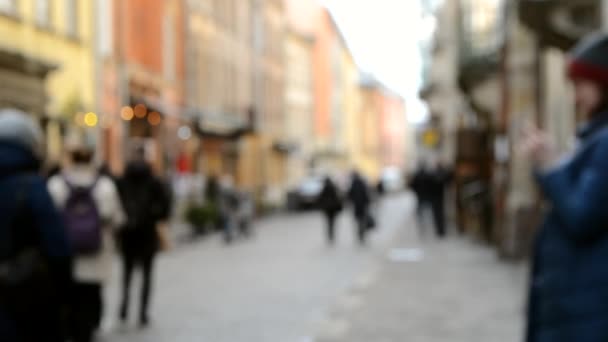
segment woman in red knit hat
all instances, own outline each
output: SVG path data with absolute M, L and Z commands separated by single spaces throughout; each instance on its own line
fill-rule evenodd
M 527 129 L 524 147 L 533 161 L 538 183 L 551 207 L 535 243 L 528 316 L 527 342 L 595 342 L 608 341 L 608 36 L 596 35 L 580 43 L 572 52 L 568 73 L 574 85 L 577 109 L 586 121 L 578 133 L 579 145 L 574 155 L 560 162 L 547 134 L 534 128 Z

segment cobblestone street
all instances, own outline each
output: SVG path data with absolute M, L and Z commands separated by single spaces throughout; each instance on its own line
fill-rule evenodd
M 218 236 L 182 245 L 158 259 L 151 328 L 140 332 L 133 323 L 123 327 L 116 324 L 117 276 L 108 290 L 107 316 L 102 335 L 102 341 L 191 342 L 224 342 L 257 341 L 261 342 L 408 341 L 517 341 L 521 330 L 525 273 L 524 267 L 501 264 L 490 250 L 455 237 L 443 242 L 434 241 L 430 236 L 420 242 L 412 218 L 413 201 L 408 195 L 385 200 L 380 210 L 379 228 L 373 235 L 368 247 L 362 248 L 355 243 L 350 215 L 343 215 L 340 220 L 337 246 L 330 248 L 325 244 L 322 217 L 314 213 L 289 216 L 278 216 L 260 221 L 256 226 L 257 233 L 254 239 L 226 247 Z

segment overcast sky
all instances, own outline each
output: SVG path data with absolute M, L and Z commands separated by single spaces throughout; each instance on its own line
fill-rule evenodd
M 418 45 L 419 41 L 429 36 L 433 29 L 433 24 L 422 19 L 419 0 L 320 0 L 320 2 L 329 8 L 335 17 L 344 35 L 357 63 L 363 70 L 371 72 L 385 84 L 399 93 L 406 99 L 408 110 L 408 119 L 413 122 L 419 121 L 426 114 L 424 106 L 419 102 L 417 94 L 421 83 L 421 73 L 422 63 Z

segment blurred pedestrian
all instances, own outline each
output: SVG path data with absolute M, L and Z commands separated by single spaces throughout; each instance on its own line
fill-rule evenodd
M 207 178 L 204 189 L 204 203 L 207 215 L 207 220 L 212 224 L 215 231 L 218 231 L 222 229 L 223 221 L 220 211 L 221 189 L 220 184 L 218 179 L 216 175 L 212 175 Z
M 422 220 L 426 209 L 430 209 L 432 213 L 435 230 L 438 237 L 442 238 L 446 236 L 445 207 L 445 195 L 446 189 L 451 177 L 449 171 L 439 163 L 433 164 L 423 161 L 418 169 L 413 176 L 410 185 L 417 198 L 417 213 L 419 225 L 422 226 Z
M 65 229 L 60 214 L 56 209 L 48 192 L 44 178 L 39 175 L 41 163 L 42 134 L 40 128 L 27 114 L 14 110 L 0 110 L 0 218 L 0 300 L 0 340 L 4 342 L 64 342 L 66 337 L 64 320 L 71 288 L 71 254 Z
M 579 132 L 580 143 L 576 152 L 568 159 L 561 161 L 547 134 L 533 127 L 528 128 L 523 144 L 524 148 L 530 155 L 536 170 L 536 178 L 551 207 L 537 238 L 534 250 L 528 318 L 527 342 L 545 342 L 566 341 L 589 342 L 608 341 L 608 307 L 605 302 L 608 297 L 608 269 L 605 264 L 608 259 L 608 176 L 608 35 L 598 35 L 585 40 L 572 51 L 568 71 L 573 82 L 578 112 L 585 116 L 586 123 Z
M 343 203 L 337 187 L 330 177 L 326 177 L 324 181 L 324 185 L 319 198 L 319 205 L 321 210 L 325 216 L 327 224 L 327 237 L 328 243 L 333 244 L 335 241 L 335 221 L 337 216 L 343 209 Z
M 140 300 L 139 323 L 141 327 L 147 327 L 150 321 L 149 310 L 155 257 L 163 242 L 163 236 L 161 223 L 169 219 L 171 204 L 171 195 L 162 180 L 154 175 L 151 166 L 146 162 L 143 148 L 137 148 L 134 156 L 127 166 L 123 178 L 119 180 L 119 192 L 126 211 L 127 220 L 120 234 L 119 240 L 123 266 L 122 295 L 119 316 L 124 324 L 127 320 L 129 315 L 130 297 L 130 290 L 133 273 L 137 268 L 141 268 L 143 276 Z
M 117 229 L 125 222 L 125 216 L 115 184 L 111 179 L 98 173 L 93 164 L 93 150 L 86 147 L 76 147 L 70 152 L 71 166 L 49 180 L 48 187 L 56 205 L 62 211 L 64 222 L 75 258 L 75 282 L 72 292 L 72 302 L 70 310 L 70 333 L 74 342 L 87 342 L 93 339 L 95 331 L 99 329 L 103 313 L 103 285 L 110 279 L 112 260 L 115 251 L 113 238 Z
M 381 178 L 377 181 L 376 190 L 377 195 L 379 198 L 383 197 L 386 193 L 386 188 L 384 180 Z
M 234 185 L 232 177 L 228 175 L 224 175 L 221 180 L 219 187 L 218 208 L 221 228 L 223 232 L 225 242 L 229 244 L 233 241 L 237 227 L 239 224 L 239 208 L 241 204 L 239 194 Z
M 246 192 L 242 191 L 238 193 L 238 199 L 237 222 L 241 236 L 246 237 L 251 237 L 253 233 L 252 227 L 253 221 L 255 214 L 255 204 L 253 200 L 251 195 Z
M 368 185 L 363 177 L 356 171 L 352 173 L 350 189 L 348 193 L 348 198 L 352 204 L 357 228 L 357 235 L 360 243 L 365 245 L 367 232 L 375 226 L 375 223 L 369 209 L 371 202 L 371 197 Z

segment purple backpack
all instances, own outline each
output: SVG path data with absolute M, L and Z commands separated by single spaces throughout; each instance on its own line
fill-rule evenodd
M 92 193 L 97 183 L 96 179 L 91 186 L 85 187 L 80 187 L 72 185 L 64 176 L 64 180 L 69 189 L 69 195 L 64 207 L 63 216 L 66 227 L 73 251 L 77 255 L 88 255 L 97 253 L 101 249 L 102 243 L 102 235 L 101 218 L 94 198 Z

